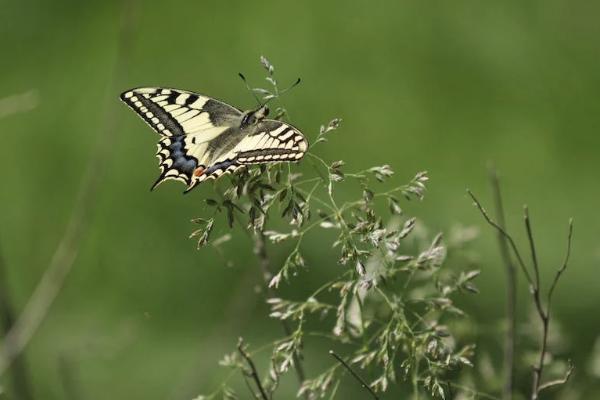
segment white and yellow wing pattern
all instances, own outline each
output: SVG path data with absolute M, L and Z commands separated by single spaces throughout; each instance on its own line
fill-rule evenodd
M 159 161 L 160 175 L 153 187 L 168 179 L 178 180 L 186 183 L 188 192 L 199 183 L 208 179 L 214 179 L 226 173 L 231 173 L 245 165 L 284 161 L 296 161 L 302 158 L 308 147 L 307 141 L 303 134 L 291 125 L 279 121 L 260 118 L 255 111 L 244 112 L 223 102 L 202 95 L 180 90 L 150 87 L 133 89 L 123 93 L 120 98 L 160 135 L 157 154 Z

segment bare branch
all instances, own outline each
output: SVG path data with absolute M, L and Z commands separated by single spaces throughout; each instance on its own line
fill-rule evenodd
M 530 220 L 528 207 L 525 204 L 524 209 L 524 221 L 526 229 L 528 241 L 530 249 L 534 274 L 534 281 L 530 288 L 536 308 L 542 322 L 546 325 L 548 318 L 548 307 L 545 311 L 541 300 L 540 289 L 540 275 L 536 249 Z M 540 363 L 540 368 L 544 368 L 543 367 Z
M 270 400 L 266 393 L 265 389 L 263 387 L 259 377 L 257 371 L 256 367 L 253 361 L 249 355 L 245 350 L 243 340 L 242 338 L 239 338 L 238 343 L 238 350 L 241 356 L 244 358 L 250 369 L 249 375 L 254 381 L 256 386 L 260 393 L 262 400 Z
M 570 257 L 573 226 L 572 218 L 569 221 L 569 228 L 567 242 L 567 249 L 564 261 L 562 265 L 557 272 L 549 290 L 547 299 L 548 299 L 545 313 L 541 304 L 539 285 L 534 291 L 533 296 L 542 324 L 543 332 L 539 359 L 536 367 L 534 367 L 533 384 L 531 399 L 536 400 L 539 398 L 539 394 L 543 387 L 550 387 L 547 385 L 551 382 L 551 386 L 560 385 L 562 380 L 557 380 L 544 384 L 541 384 L 544 367 L 544 362 L 547 351 L 547 341 L 550 323 L 550 307 L 551 299 L 557 284 L 562 274 L 566 269 Z M 573 368 L 571 364 L 563 383 L 568 380 Z
M 569 364 L 566 372 L 563 378 L 550 381 L 543 384 L 539 386 L 538 391 L 538 392 L 542 392 L 541 391 L 549 388 L 567 383 L 574 370 L 574 366 L 571 361 L 572 360 L 569 360 Z
M 536 249 L 529 215 L 529 211 L 527 205 L 523 206 L 524 214 L 524 220 L 527 234 L 528 242 L 529 242 L 532 261 L 535 277 L 534 286 L 536 290 L 540 290 L 540 279 L 539 266 L 538 262 Z
M 540 291 L 540 272 L 528 208 L 524 206 L 524 221 L 531 253 L 533 268 L 535 275 L 534 280 L 530 275 L 513 239 L 502 226 L 492 220 L 480 203 L 469 189 L 467 192 L 473 200 L 476 206 L 489 224 L 495 228 L 507 241 L 516 257 L 519 264 L 529 283 L 532 296 L 537 312 L 542 323 L 542 334 L 539 357 L 537 363 L 533 369 L 533 375 L 531 396 L 531 400 L 535 400 L 539 399 L 539 394 L 543 387 L 549 387 L 541 383 L 544 369 L 544 362 L 546 357 L 548 344 L 548 336 L 550 324 L 550 302 L 546 306 L 545 311 L 542 303 Z M 567 253 L 563 264 L 556 274 L 548 293 L 548 300 L 550 300 L 554 291 L 558 281 L 566 269 L 570 255 L 572 232 L 572 219 L 569 224 L 569 231 L 567 245 Z M 562 380 L 549 382 L 553 386 L 558 385 Z M 568 371 L 565 382 L 570 374 Z
M 486 221 L 493 227 L 507 240 L 517 259 L 518 263 L 531 286 L 533 285 L 533 281 L 530 274 L 512 237 L 504 229 L 491 219 L 486 210 L 484 209 L 479 201 L 471 191 L 467 188 L 467 192 Z
M 558 270 L 555 276 L 548 293 L 548 298 L 547 300 L 549 308 L 551 301 L 556 286 L 559 280 L 563 273 L 566 269 L 570 258 L 571 250 L 572 239 L 573 229 L 573 221 L 572 217 L 569 221 L 568 233 L 567 242 L 567 248 L 565 257 L 564 261 L 562 265 Z
M 360 383 L 362 387 L 369 391 L 372 397 L 376 400 L 380 399 L 379 398 L 375 392 L 373 390 L 355 371 L 338 355 L 332 350 L 330 350 L 329 353 L 332 356 L 348 371 L 349 371 L 352 376 Z

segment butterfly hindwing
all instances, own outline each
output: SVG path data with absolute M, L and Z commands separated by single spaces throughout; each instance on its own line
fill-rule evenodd
M 215 179 L 224 174 L 231 173 L 244 166 L 255 164 L 283 161 L 296 161 L 302 158 L 308 147 L 305 137 L 294 127 L 281 121 L 269 120 L 263 120 L 254 127 L 248 128 L 251 132 L 243 134 L 242 139 L 218 156 L 206 170 L 203 175 L 194 179 L 188 190 L 192 188 L 198 183 L 208 179 Z
M 164 137 L 159 140 L 157 152 L 157 156 L 159 161 L 160 176 L 152 187 L 152 190 L 161 183 L 166 180 L 172 179 L 181 181 L 187 185 L 190 184 L 194 172 L 198 165 L 198 160 L 194 157 L 189 155 L 185 148 L 185 136 L 178 136 Z
M 271 120 L 264 120 L 258 124 L 255 132 L 244 137 L 244 138 L 234 150 L 237 152 L 236 157 L 237 161 L 243 164 L 254 164 L 267 162 L 288 161 L 295 161 L 302 158 L 308 147 L 307 139 L 297 129 L 290 125 L 279 121 Z

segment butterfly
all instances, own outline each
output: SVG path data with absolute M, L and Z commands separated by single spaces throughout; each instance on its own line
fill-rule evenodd
M 187 193 L 198 184 L 209 179 L 215 179 L 227 173 L 231 173 L 245 166 L 282 161 L 299 161 L 308 149 L 308 141 L 298 129 L 289 124 L 276 120 L 266 118 L 270 109 L 264 104 L 256 109 L 243 112 L 239 109 L 213 98 L 186 91 L 155 87 L 130 89 L 121 94 L 120 98 L 160 135 L 157 153 L 159 161 L 160 175 L 150 190 L 167 180 L 178 180 L 187 184 Z

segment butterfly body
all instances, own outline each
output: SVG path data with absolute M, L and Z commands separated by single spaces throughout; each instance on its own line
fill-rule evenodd
M 226 173 L 231 173 L 247 165 L 283 161 L 296 161 L 302 158 L 308 147 L 307 139 L 295 127 L 280 121 L 267 119 L 268 108 L 264 106 L 245 112 L 220 101 L 194 93 L 174 89 L 156 88 L 140 88 L 125 91 L 120 98 L 154 129 L 160 136 L 157 154 L 161 173 L 153 188 L 162 182 L 169 179 L 179 180 L 188 185 L 187 192 L 199 183 L 209 179 L 214 179 Z

